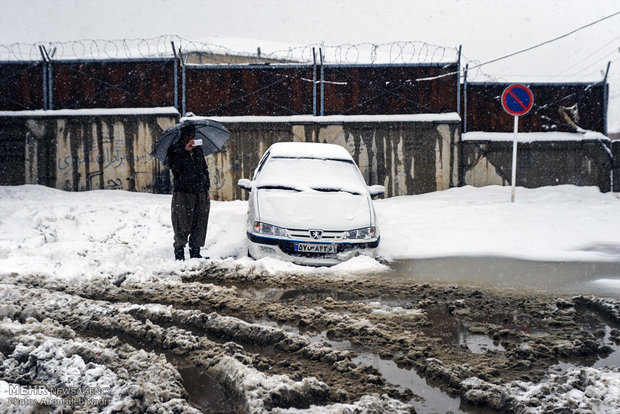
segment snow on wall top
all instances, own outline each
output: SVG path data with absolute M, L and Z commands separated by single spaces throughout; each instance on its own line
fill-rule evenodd
M 79 109 L 40 110 L 8 111 L 0 111 L 0 116 L 39 117 L 43 117 L 50 116 L 54 117 L 75 116 L 103 116 L 132 115 L 171 115 L 173 116 L 180 115 L 178 111 L 175 107 L 152 107 L 150 108 L 101 108 Z
M 351 156 L 347 150 L 341 146 L 333 144 L 319 143 L 295 142 L 282 142 L 273 144 L 270 148 L 271 156 L 292 158 L 305 157 L 324 159 L 329 159 L 352 160 Z
M 517 135 L 517 142 L 521 143 L 538 142 L 565 141 L 599 140 L 610 141 L 608 137 L 601 133 L 593 131 L 587 131 L 583 132 L 533 132 L 525 133 L 519 132 Z M 515 135 L 511 132 L 493 132 L 475 131 L 462 134 L 462 141 L 513 141 Z
M 331 123 L 360 122 L 430 122 L 457 123 L 462 120 L 457 112 L 450 113 L 442 113 L 391 115 L 338 115 L 322 116 L 304 115 L 282 116 L 264 116 L 210 117 L 206 117 L 223 123 L 270 123 L 277 122 L 300 123 Z M 181 120 L 192 119 L 201 119 L 205 117 L 191 116 L 186 116 Z

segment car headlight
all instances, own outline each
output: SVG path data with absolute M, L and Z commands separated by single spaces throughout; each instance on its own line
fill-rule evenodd
M 344 234 L 346 239 L 371 239 L 376 237 L 376 227 L 372 226 L 370 227 L 362 228 L 354 230 L 348 231 Z
M 279 236 L 288 237 L 286 230 L 280 227 L 257 221 L 255 221 L 253 229 L 257 233 L 266 235 Z

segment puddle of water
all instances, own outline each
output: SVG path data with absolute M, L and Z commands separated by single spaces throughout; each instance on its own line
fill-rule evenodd
M 477 354 L 481 354 L 491 350 L 502 352 L 505 352 L 505 348 L 496 341 L 494 341 L 486 335 L 476 334 L 472 334 L 464 324 L 457 322 L 456 325 L 456 345 L 461 346 L 466 346 L 470 352 Z
M 480 354 L 485 353 L 491 350 L 501 352 L 505 352 L 505 348 L 497 342 L 495 342 L 488 337 L 484 335 L 470 335 L 465 337 L 463 344 L 467 346 L 469 350 L 473 353 Z
M 598 359 L 592 366 L 596 368 L 609 367 L 616 367 L 620 366 L 620 346 L 611 340 L 611 335 L 610 335 L 612 328 L 606 325 L 605 330 L 605 334 L 603 338 L 601 338 L 601 342 L 606 345 L 612 348 L 613 351 L 607 356 Z
M 337 350 L 349 350 L 354 352 L 358 355 L 351 361 L 356 364 L 365 364 L 373 367 L 379 371 L 386 381 L 402 389 L 410 389 L 417 397 L 408 402 L 415 407 L 417 413 L 467 413 L 478 414 L 495 413 L 497 411 L 468 405 L 461 402 L 460 398 L 450 396 L 439 389 L 431 386 L 413 370 L 399 368 L 394 361 L 381 359 L 378 355 L 364 350 L 351 344 L 348 340 L 336 341 L 329 338 L 325 331 L 312 335 L 306 335 L 310 342 L 323 342 Z M 288 332 L 299 334 L 299 329 L 289 325 L 279 324 L 272 321 L 260 321 L 261 324 L 276 326 Z
M 286 332 L 295 334 L 299 335 L 300 334 L 300 330 L 296 326 L 279 323 L 275 321 L 267 319 L 259 318 L 261 319 L 256 319 L 253 323 L 271 327 L 278 328 Z
M 605 345 L 611 347 L 611 352 L 607 355 L 601 356 L 595 355 L 584 358 L 574 358 L 561 360 L 557 363 L 549 367 L 547 374 L 551 374 L 560 375 L 573 368 L 588 367 L 599 368 L 620 366 L 620 344 L 617 344 L 612 340 L 611 333 L 612 329 L 620 329 L 620 325 L 611 321 L 606 320 L 594 311 L 589 309 L 580 309 L 576 318 L 582 329 L 595 335 L 601 345 Z
M 355 300 L 357 296 L 345 291 L 320 289 L 304 288 L 287 289 L 273 288 L 266 288 L 264 289 L 258 288 L 241 289 L 240 293 L 242 296 L 257 300 L 269 302 L 290 301 L 303 297 L 310 300 L 316 300 L 320 302 L 324 300 L 328 297 L 338 301 L 348 301 Z
M 182 383 L 189 396 L 190 403 L 196 408 L 198 408 L 207 413 L 226 413 L 235 412 L 237 408 L 233 403 L 229 395 L 217 381 L 208 375 L 199 370 L 192 364 L 180 358 L 166 354 L 166 358 L 175 367 L 182 377 Z
M 579 366 L 591 366 L 597 368 L 608 366 L 616 367 L 620 366 L 620 345 L 615 343 L 611 338 L 611 331 L 614 329 L 620 329 L 620 324 L 614 323 L 603 318 L 595 311 L 588 309 L 579 309 L 576 319 L 583 329 L 595 335 L 598 339 L 600 345 L 605 345 L 610 347 L 612 351 L 608 356 L 594 356 L 583 361 L 579 361 Z
M 253 288 L 245 288 L 239 290 L 241 296 L 254 300 L 257 300 L 269 302 L 275 302 L 279 301 L 284 289 L 272 288 L 263 289 Z
M 351 350 L 352 346 L 351 342 L 347 340 L 341 341 L 336 341 L 329 339 L 325 331 L 324 331 L 316 335 L 308 336 L 308 340 L 313 343 L 321 342 L 325 343 L 330 346 L 335 350 L 344 351 Z
M 170 352 L 163 352 L 167 361 L 175 367 L 181 376 L 183 386 L 187 392 L 189 397 L 189 403 L 205 413 L 230 413 L 239 411 L 234 399 L 223 387 L 219 382 L 197 368 L 192 364 L 186 360 Z M 108 335 L 111 337 L 116 336 L 123 342 L 128 344 L 137 349 L 143 349 L 149 352 L 161 353 L 146 341 L 142 341 L 128 335 L 116 333 Z M 101 333 L 86 331 L 84 335 L 97 338 L 102 336 Z
M 535 293 L 568 294 L 573 295 L 590 294 L 620 299 L 620 262 L 539 262 L 507 258 L 485 257 L 450 257 L 429 259 L 395 261 L 389 264 L 392 270 L 389 274 L 390 279 L 401 280 L 411 280 L 431 282 L 458 283 L 465 283 L 485 288 L 510 289 Z M 386 277 L 385 273 L 374 277 Z
M 428 319 L 432 324 L 431 326 L 422 328 L 426 335 L 436 338 L 440 338 L 444 344 L 458 347 L 467 346 L 470 352 L 475 353 L 484 353 L 490 350 L 503 352 L 506 350 L 498 342 L 494 342 L 491 338 L 486 335 L 478 334 L 472 334 L 469 330 L 467 326 L 456 317 L 447 312 L 444 307 L 435 307 L 424 310 Z
M 388 382 L 401 388 L 411 390 L 416 396 L 408 403 L 415 407 L 416 413 L 468 413 L 475 414 L 496 413 L 496 411 L 488 409 L 465 404 L 457 397 L 452 397 L 438 389 L 430 385 L 413 370 L 399 368 L 395 362 L 390 360 L 384 360 L 374 354 L 353 349 L 359 355 L 351 361 L 357 364 L 365 364 L 374 367 Z

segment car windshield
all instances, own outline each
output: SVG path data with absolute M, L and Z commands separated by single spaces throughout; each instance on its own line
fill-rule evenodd
M 256 182 L 258 188 L 270 188 L 293 189 L 299 191 L 306 191 L 311 190 L 329 192 L 347 192 L 355 194 L 363 194 L 367 192 L 367 188 L 357 167 L 352 161 L 348 160 L 305 158 L 272 157 L 266 162 L 258 176 Z

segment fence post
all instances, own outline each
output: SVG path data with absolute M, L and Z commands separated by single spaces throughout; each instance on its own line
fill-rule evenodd
M 458 145 L 458 186 L 465 186 L 464 158 L 464 148 L 465 146 L 462 138 L 462 134 L 467 132 L 468 100 L 467 90 L 468 64 L 466 64 L 464 72 L 463 95 L 463 130 Z
M 320 72 L 320 94 L 321 98 L 320 109 L 320 115 L 324 117 L 325 92 L 324 94 L 324 65 L 323 52 L 322 48 L 319 48 L 320 62 L 321 67 Z
M 313 46 L 312 50 L 313 58 L 313 77 L 312 81 L 313 85 L 313 116 L 317 115 L 316 90 L 317 73 L 316 56 L 315 48 Z
M 460 86 L 461 76 L 460 72 L 461 70 L 461 59 L 462 45 L 460 45 L 459 48 L 458 52 L 457 71 L 457 98 L 456 111 L 460 116 L 461 114 L 460 108 L 461 106 L 461 84 Z
M 48 109 L 50 110 L 54 109 L 53 100 L 53 66 L 50 60 L 48 70 L 48 90 L 49 88 L 48 95 L 49 101 L 48 105 Z
M 465 69 L 464 74 L 463 95 L 463 133 L 467 133 L 467 114 L 468 105 L 467 99 L 468 101 L 467 90 L 467 83 L 468 69 L 468 65 L 467 63 Z
M 177 110 L 179 109 L 178 104 L 178 59 L 175 46 L 173 41 L 171 41 L 171 44 L 174 56 L 174 106 Z
M 181 115 L 185 117 L 186 111 L 186 66 L 185 62 L 186 63 L 183 59 L 183 55 L 180 49 L 179 51 L 182 68 L 182 108 Z
M 53 68 L 52 64 L 51 59 L 45 47 L 46 46 L 41 45 L 40 47 L 48 66 L 47 71 L 48 80 L 47 81 L 48 86 L 47 87 L 48 92 L 47 95 L 48 98 L 47 109 L 52 110 L 53 108 Z
M 42 77 L 43 99 L 43 110 L 47 110 L 48 100 L 48 95 L 47 84 L 48 80 L 47 69 L 47 64 L 45 55 L 43 51 L 42 46 L 39 46 L 39 50 L 41 54 L 42 58 Z
M 603 106 L 604 104 L 603 113 L 603 132 L 605 136 L 607 136 L 608 130 L 608 113 L 607 115 L 608 107 L 608 88 L 607 79 L 610 69 L 611 61 L 609 61 L 607 67 L 604 78 L 602 82 L 603 84 Z

